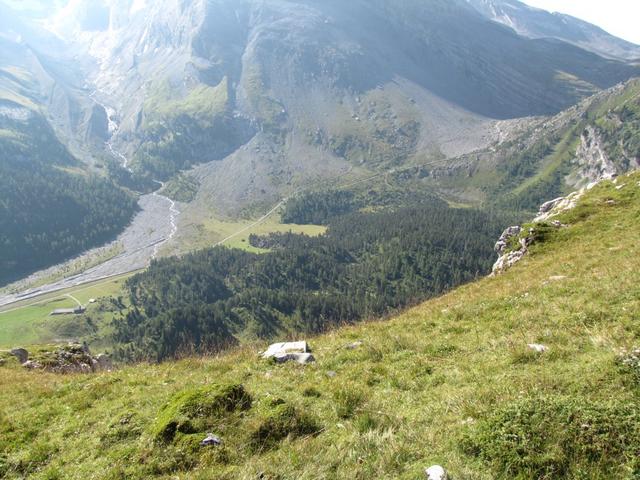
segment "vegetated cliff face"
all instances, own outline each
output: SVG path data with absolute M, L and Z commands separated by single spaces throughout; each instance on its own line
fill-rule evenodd
M 464 192 L 473 192 L 487 203 L 492 203 L 511 208 L 515 207 L 535 212 L 539 205 L 552 198 L 564 195 L 604 178 L 611 178 L 640 167 L 640 80 L 636 78 L 607 89 L 552 117 L 533 119 L 522 131 L 511 134 L 502 144 L 479 150 L 455 160 L 468 164 L 467 168 L 460 172 L 452 172 L 451 176 L 438 179 L 440 188 L 452 185 Z

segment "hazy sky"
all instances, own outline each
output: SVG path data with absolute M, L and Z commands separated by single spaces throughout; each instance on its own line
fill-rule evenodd
M 610 33 L 640 45 L 640 0 L 522 0 L 527 4 L 548 10 L 569 14 L 597 25 L 606 30 Z

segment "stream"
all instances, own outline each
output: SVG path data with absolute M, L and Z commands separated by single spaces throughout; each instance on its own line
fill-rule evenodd
M 164 183 L 158 182 L 162 186 L 157 191 L 141 196 L 138 202 L 140 209 L 126 229 L 113 241 L 103 246 L 89 250 L 70 260 L 35 273 L 3 289 L 6 293 L 0 294 L 0 307 L 19 301 L 64 289 L 78 286 L 138 270 L 147 267 L 152 260 L 157 258 L 161 248 L 175 236 L 178 230 L 178 217 L 180 213 L 175 201 L 158 193 L 164 187 Z M 107 112 L 111 137 L 104 145 L 110 154 L 121 161 L 124 168 L 130 171 L 127 156 L 115 149 L 113 142 L 119 132 L 119 126 L 114 119 L 115 111 L 96 100 L 94 92 L 90 97 Z

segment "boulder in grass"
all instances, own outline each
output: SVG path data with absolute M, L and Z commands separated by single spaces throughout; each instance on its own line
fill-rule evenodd
M 204 447 L 217 446 L 222 445 L 222 440 L 217 436 L 210 433 L 209 433 L 205 439 L 200 442 L 200 446 Z
M 433 465 L 425 470 L 427 480 L 448 480 L 448 475 L 446 471 L 442 466 L 438 465 Z
M 544 345 L 540 344 L 528 344 L 528 348 L 533 351 L 540 354 L 544 353 L 548 351 L 548 347 Z
M 309 353 L 310 350 L 306 341 L 300 341 L 296 342 L 287 342 L 277 343 L 270 345 L 268 349 L 262 354 L 262 358 L 266 359 L 275 357 L 278 355 L 290 353 Z
M 27 362 L 29 358 L 29 354 L 27 350 L 23 348 L 13 348 L 10 353 L 17 358 L 20 364 L 23 365 Z
M 289 361 L 294 361 L 299 364 L 303 365 L 315 362 L 315 359 L 311 353 L 281 353 L 273 357 L 277 363 L 285 363 Z
M 285 342 L 273 344 L 262 354 L 262 358 L 267 359 L 273 359 L 278 363 L 284 363 L 290 361 L 294 361 L 300 364 L 306 364 L 314 362 L 315 360 L 309 349 L 308 345 L 306 341 L 300 341 L 296 342 Z
M 425 470 L 427 480 L 448 480 L 448 475 L 446 471 L 442 466 L 438 465 L 433 465 Z

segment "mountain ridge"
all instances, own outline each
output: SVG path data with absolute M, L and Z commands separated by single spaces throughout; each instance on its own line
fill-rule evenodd
M 545 10 L 529 6 L 518 0 L 466 0 L 469 4 L 473 6 L 487 18 L 511 28 L 520 34 L 533 38 L 555 38 L 566 41 L 606 57 L 619 58 L 634 61 L 640 60 L 640 46 L 628 41 L 616 37 L 596 26 L 578 18 L 557 12 L 550 13 Z

